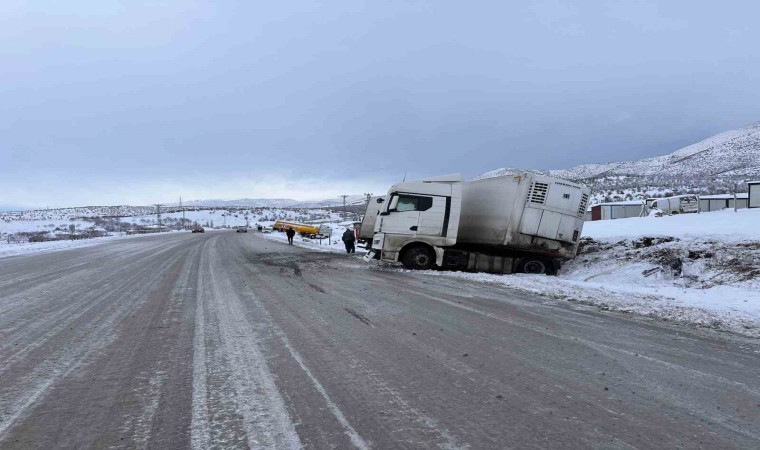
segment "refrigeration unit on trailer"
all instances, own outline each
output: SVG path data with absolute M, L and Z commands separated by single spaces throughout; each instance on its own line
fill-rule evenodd
M 461 183 L 459 176 L 448 176 L 419 181 L 401 183 L 390 187 L 384 208 L 379 214 L 371 249 L 364 258 L 403 262 L 406 267 L 414 269 L 427 269 L 435 267 L 496 273 L 524 272 L 529 273 L 555 273 L 561 260 L 571 259 L 576 255 L 590 193 L 586 187 L 560 179 L 529 173 L 521 173 Z

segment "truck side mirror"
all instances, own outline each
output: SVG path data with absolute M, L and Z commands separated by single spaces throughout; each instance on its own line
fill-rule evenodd
M 376 201 L 379 205 L 380 204 L 384 202 L 384 199 L 382 198 L 378 198 L 377 197 Z

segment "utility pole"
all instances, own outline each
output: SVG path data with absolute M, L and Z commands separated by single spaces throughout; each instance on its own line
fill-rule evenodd
M 347 216 L 346 205 L 346 198 L 349 196 L 347 195 L 341 195 L 343 202 L 343 220 L 345 221 Z
M 734 212 L 737 212 L 738 209 L 737 200 L 738 183 L 735 182 L 734 185 Z
M 157 222 L 160 229 L 161 226 L 161 212 L 160 207 L 163 205 L 159 204 L 155 204 L 156 208 Z
M 185 212 L 184 208 L 182 204 L 182 199 L 180 195 L 179 201 L 179 205 L 182 212 L 182 229 L 185 230 L 186 228 L 185 216 Z

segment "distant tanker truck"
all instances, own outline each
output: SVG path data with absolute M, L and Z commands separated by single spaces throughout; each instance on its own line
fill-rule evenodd
M 383 206 L 377 215 L 371 247 L 364 260 L 400 261 L 409 269 L 430 269 L 434 267 L 494 273 L 516 273 L 555 274 L 562 260 L 568 260 L 576 255 L 590 193 L 587 187 L 560 179 L 531 173 L 518 173 L 462 183 L 460 175 L 452 175 L 396 184 L 390 188 L 385 197 L 374 201 Z
M 289 228 L 293 228 L 293 230 L 303 236 L 312 237 L 329 236 L 331 233 L 331 228 L 327 225 L 315 225 L 305 224 L 280 220 L 277 220 L 272 227 L 276 231 L 284 232 Z

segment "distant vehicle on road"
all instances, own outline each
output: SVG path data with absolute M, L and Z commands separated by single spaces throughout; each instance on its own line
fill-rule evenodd
M 236 232 L 241 233 L 239 232 L 247 233 L 248 229 L 246 226 L 240 226 L 236 227 Z
M 203 227 L 196 227 L 192 229 L 192 233 L 204 233 L 205 231 Z
M 649 209 L 662 211 L 662 213 L 671 215 L 687 213 L 699 213 L 699 197 L 696 195 L 680 195 L 671 197 L 647 199 L 646 202 Z

